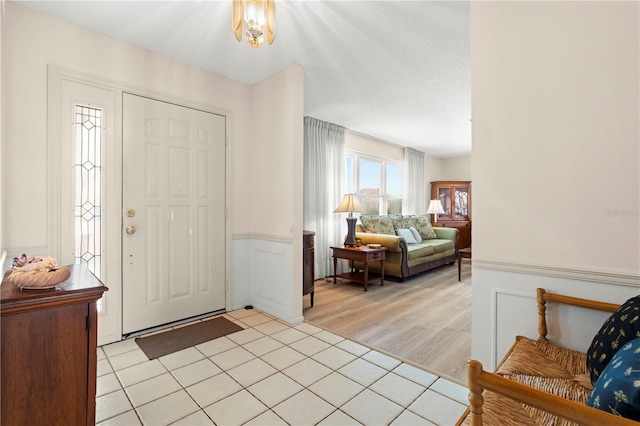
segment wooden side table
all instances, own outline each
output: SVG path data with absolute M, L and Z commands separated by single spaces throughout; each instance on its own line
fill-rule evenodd
M 334 269 L 334 284 L 337 284 L 337 259 L 343 259 L 353 261 L 361 261 L 364 265 L 364 269 L 362 273 L 353 271 L 338 275 L 341 277 L 353 281 L 364 283 L 364 291 L 367 291 L 367 286 L 368 282 L 377 279 L 377 277 L 370 278 L 368 274 L 368 263 L 374 261 L 380 261 L 381 268 L 380 284 L 384 286 L 384 265 L 386 248 L 371 248 L 364 246 L 359 247 L 331 247 L 333 255 Z
M 458 250 L 458 255 L 457 259 L 458 267 L 458 280 L 461 281 L 461 260 L 462 258 L 466 258 L 470 259 L 472 258 L 472 254 L 471 247 L 466 247 L 468 248 L 463 248 Z

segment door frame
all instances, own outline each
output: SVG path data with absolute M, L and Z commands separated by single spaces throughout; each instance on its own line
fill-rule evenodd
M 60 106 L 62 94 L 61 86 L 64 80 L 112 91 L 115 97 L 114 114 L 113 147 L 108 147 L 105 161 L 102 166 L 102 178 L 107 180 L 107 193 L 103 195 L 105 201 L 104 210 L 106 250 L 103 255 L 104 273 L 108 278 L 104 283 L 110 290 L 104 294 L 115 301 L 117 306 L 111 317 L 100 317 L 99 321 L 107 321 L 114 327 L 115 333 L 101 338 L 99 325 L 98 345 L 122 340 L 122 250 L 123 226 L 122 183 L 122 105 L 124 92 L 207 112 L 225 117 L 225 224 L 225 310 L 232 306 L 231 211 L 231 181 L 230 124 L 233 114 L 228 110 L 180 99 L 150 90 L 115 83 L 107 78 L 87 74 L 48 63 L 47 75 L 48 81 L 47 119 L 48 175 L 48 196 L 47 205 L 48 223 L 53 224 L 60 224 L 67 207 L 62 205 L 61 194 L 71 192 L 69 181 L 72 172 L 61 168 L 63 147 Z M 47 245 L 47 253 L 63 264 L 69 263 L 69 243 L 73 244 L 73 239 L 63 233 L 63 226 L 48 226 Z

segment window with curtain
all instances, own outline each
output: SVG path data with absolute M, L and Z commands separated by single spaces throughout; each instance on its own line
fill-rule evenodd
M 359 199 L 365 210 L 364 214 L 376 215 L 381 214 L 401 214 L 403 204 L 403 164 L 392 160 L 370 156 L 352 151 L 348 151 L 346 155 L 347 185 L 349 193 L 357 193 Z

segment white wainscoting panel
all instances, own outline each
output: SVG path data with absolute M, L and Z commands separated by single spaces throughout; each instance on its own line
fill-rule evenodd
M 472 322 L 472 358 L 482 362 L 485 369 L 493 370 L 513 343 L 516 336 L 521 335 L 534 339 L 538 338 L 537 325 L 537 313 L 536 288 L 541 287 L 550 292 L 571 296 L 613 303 L 622 303 L 639 293 L 638 287 L 634 285 L 615 284 L 503 271 L 499 271 L 473 267 Z M 559 307 L 549 304 L 547 317 L 548 321 L 548 338 L 555 343 L 575 350 L 586 351 L 593 337 L 610 314 L 566 306 Z
M 492 365 L 496 365 L 502 358 L 514 342 L 515 336 L 520 335 L 532 338 L 537 338 L 537 308 L 535 291 L 533 295 L 528 292 L 514 291 L 509 289 L 499 288 L 493 288 L 492 292 L 493 314 L 495 318 L 493 324 L 494 330 L 494 334 L 492 338 L 496 343 L 492 345 L 491 362 Z
M 226 306 L 228 311 L 240 309 L 251 303 L 250 280 L 250 271 L 249 267 L 251 240 L 243 238 L 234 238 L 232 239 L 231 256 L 232 264 L 231 277 L 228 277 L 228 290 L 231 294 L 230 305 Z
M 234 236 L 232 253 L 233 261 L 232 299 L 233 309 L 239 309 L 249 304 L 266 313 L 291 324 L 303 322 L 302 312 L 299 316 L 292 316 L 293 294 L 294 285 L 292 281 L 293 259 L 293 243 L 280 238 L 270 238 L 263 236 L 253 235 L 248 237 L 242 236 Z M 302 298 L 301 279 L 299 297 Z

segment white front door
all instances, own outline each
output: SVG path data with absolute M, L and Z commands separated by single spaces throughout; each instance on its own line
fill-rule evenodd
M 123 97 L 123 174 L 122 265 L 123 335 L 193 316 L 225 308 L 225 175 L 225 117 L 152 99 L 125 93 Z

